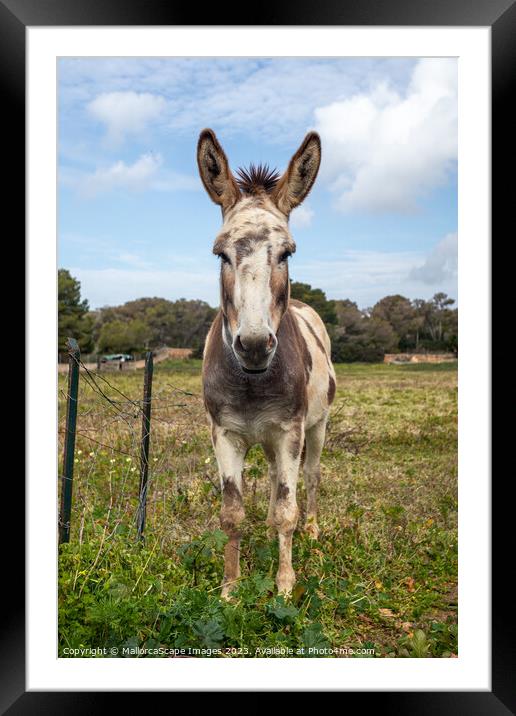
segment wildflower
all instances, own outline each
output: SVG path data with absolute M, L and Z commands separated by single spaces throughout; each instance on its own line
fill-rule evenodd
M 112 464 L 116 462 L 116 459 L 112 458 L 111 460 L 110 458 L 110 463 Z
M 204 464 L 209 464 L 211 460 L 211 458 L 209 457 L 207 457 L 204 462 L 206 463 Z
M 128 463 L 132 461 L 132 458 L 130 457 L 126 457 L 126 462 L 128 462 Z
M 80 455 L 82 454 L 82 450 L 78 449 L 80 450 L 77 450 L 77 454 Z
M 92 450 L 89 454 L 90 457 L 94 457 L 95 455 L 95 454 Z

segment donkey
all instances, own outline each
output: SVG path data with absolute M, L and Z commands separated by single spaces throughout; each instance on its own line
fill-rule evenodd
M 223 225 L 215 240 L 213 251 L 221 259 L 220 276 L 221 307 L 211 326 L 205 343 L 202 378 L 204 403 L 211 427 L 211 436 L 220 474 L 222 495 L 221 526 L 227 535 L 222 598 L 228 598 L 240 575 L 240 525 L 244 518 L 242 471 L 247 450 L 254 444 L 261 444 L 268 462 L 271 487 L 267 524 L 279 534 L 279 566 L 276 578 L 278 592 L 289 594 L 296 580 L 292 564 L 292 538 L 298 519 L 296 488 L 302 453 L 304 447 L 303 471 L 307 496 L 305 528 L 312 538 L 318 538 L 316 495 L 320 478 L 320 461 L 329 409 L 335 394 L 335 374 L 330 358 L 330 341 L 322 320 L 310 306 L 290 298 L 288 259 L 297 250 L 288 225 L 290 212 L 303 201 L 315 181 L 321 158 L 321 138 L 314 132 L 308 133 L 282 176 L 261 165 L 238 170 L 236 178 L 231 172 L 226 156 L 213 130 L 205 128 L 199 136 L 197 158 L 201 180 L 211 199 L 221 207 Z

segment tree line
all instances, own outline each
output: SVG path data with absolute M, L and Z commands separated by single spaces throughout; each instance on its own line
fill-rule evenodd
M 359 309 L 356 303 L 347 299 L 337 300 L 328 299 L 323 291 L 308 284 L 292 281 L 291 296 L 312 306 L 325 322 L 332 342 L 332 360 L 336 362 L 382 362 L 385 353 L 408 352 L 457 352 L 458 338 L 458 309 L 453 307 L 455 301 L 444 293 L 436 293 L 431 300 L 416 299 L 412 300 L 400 295 L 385 296 L 371 308 Z M 217 310 L 204 301 L 180 299 L 175 301 L 158 298 L 143 298 L 127 302 L 119 306 L 110 306 L 91 311 L 87 299 L 81 299 L 80 282 L 65 269 L 58 269 L 58 353 L 66 352 L 66 339 L 70 336 L 76 338 L 83 353 L 138 353 L 166 345 L 181 348 L 192 348 L 195 356 L 201 357 L 206 335 Z

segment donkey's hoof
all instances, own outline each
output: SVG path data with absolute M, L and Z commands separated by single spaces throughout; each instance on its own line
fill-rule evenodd
M 311 521 L 306 523 L 304 527 L 304 532 L 313 540 L 318 540 L 320 533 L 319 527 L 316 522 Z
M 278 573 L 276 577 L 276 582 L 278 593 L 287 596 L 291 593 L 296 581 L 294 572 L 291 568 L 290 570 L 284 570 Z
M 233 592 L 236 588 L 236 584 L 232 582 L 233 583 L 223 583 L 221 590 L 221 598 L 228 602 L 235 601 L 235 596 L 234 598 Z

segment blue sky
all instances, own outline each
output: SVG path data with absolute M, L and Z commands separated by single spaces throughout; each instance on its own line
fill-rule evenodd
M 59 59 L 59 243 L 59 266 L 67 268 L 81 281 L 83 295 L 94 309 L 145 296 L 199 298 L 218 306 L 218 266 L 210 248 L 220 225 L 220 209 L 209 200 L 198 177 L 195 152 L 199 131 L 207 125 L 216 131 L 233 168 L 262 161 L 283 171 L 308 130 L 316 129 L 322 137 L 323 158 L 317 182 L 303 205 L 291 214 L 291 229 L 298 248 L 290 267 L 291 277 L 324 289 L 329 298 L 349 298 L 365 309 L 387 294 L 400 293 L 411 298 L 429 298 L 439 290 L 457 298 L 457 67 L 455 59 L 356 59 L 154 58 L 76 59 Z

